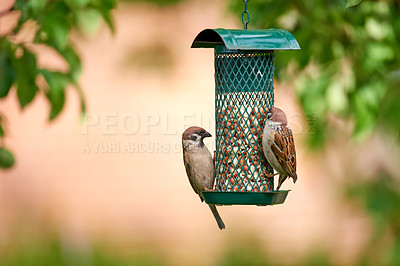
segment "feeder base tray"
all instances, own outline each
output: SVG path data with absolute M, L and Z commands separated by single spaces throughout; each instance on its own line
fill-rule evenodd
M 291 190 L 279 190 L 281 191 L 263 192 L 236 192 L 214 191 L 208 191 L 202 192 L 202 196 L 207 204 L 222 205 L 253 205 L 262 206 L 280 204 L 284 203 L 288 193 Z

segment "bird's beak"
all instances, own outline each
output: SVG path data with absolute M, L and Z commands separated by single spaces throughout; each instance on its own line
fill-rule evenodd
M 204 138 L 208 137 L 212 137 L 212 135 L 208 132 L 207 131 L 203 133 L 202 136 Z
M 268 111 L 266 117 L 267 119 L 271 119 L 272 115 L 272 112 Z

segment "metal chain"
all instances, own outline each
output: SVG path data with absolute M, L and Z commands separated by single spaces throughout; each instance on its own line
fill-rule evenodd
M 250 20 L 249 12 L 248 12 L 247 8 L 247 4 L 249 0 L 243 0 L 245 4 L 245 9 L 242 13 L 242 21 L 244 25 L 244 29 L 247 30 L 247 26 Z M 247 18 L 245 22 L 245 13 Z

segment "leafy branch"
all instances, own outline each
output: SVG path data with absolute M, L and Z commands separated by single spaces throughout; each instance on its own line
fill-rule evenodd
M 67 88 L 73 88 L 77 90 L 81 103 L 81 113 L 84 114 L 86 109 L 84 96 L 78 83 L 82 68 L 80 58 L 69 38 L 72 28 L 87 31 L 87 26 L 102 18 L 113 32 L 114 29 L 111 12 L 116 6 L 116 0 L 17 0 L 11 10 L 0 10 L 0 16 L 6 16 L 14 12 L 19 12 L 18 24 L 9 32 L 0 37 L 0 98 L 7 98 L 11 89 L 16 89 L 19 104 L 23 110 L 37 95 L 46 97 L 50 105 L 49 121 L 54 120 L 63 109 L 65 101 L 65 92 Z M 37 66 L 37 48 L 41 46 L 55 50 L 66 62 L 68 66 L 67 70 L 63 71 Z M 4 129 L 4 118 L 0 116 L 0 168 L 10 168 L 14 163 L 14 157 L 10 151 L 5 148 L 4 139 L 6 133 Z M 30 34 L 34 37 L 29 39 L 23 37 Z
M 370 1 L 350 0 L 346 1 L 289 0 L 283 5 L 278 5 L 272 0 L 253 0 L 248 7 L 251 17 L 250 26 L 256 28 L 285 28 L 293 34 L 301 46 L 301 51 L 285 51 L 276 56 L 277 79 L 290 79 L 295 83 L 297 97 L 305 113 L 315 115 L 315 133 L 309 136 L 310 147 L 323 147 L 325 143 L 342 133 L 335 123 L 338 119 L 344 121 L 353 128 L 353 140 L 364 141 L 375 131 L 383 128 L 400 138 L 400 118 L 397 105 L 399 94 L 395 88 L 400 84 L 400 53 L 398 48 L 400 40 L 398 33 L 400 29 L 400 6 L 397 1 Z M 238 1 L 231 1 L 231 8 L 237 13 L 243 9 L 243 5 Z

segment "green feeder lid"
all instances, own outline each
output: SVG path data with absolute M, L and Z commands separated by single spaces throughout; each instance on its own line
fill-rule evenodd
M 290 190 L 278 190 L 280 191 L 257 192 L 236 192 L 214 191 L 208 191 L 202 192 L 202 196 L 207 204 L 224 205 L 255 205 L 262 206 L 280 204 L 284 203 L 285 200 L 289 191 Z
M 205 29 L 198 34 L 192 44 L 191 48 L 213 48 L 218 45 L 224 44 L 228 50 L 299 50 L 300 46 L 292 34 L 285 30 L 281 29 L 258 29 L 250 30 L 224 29 L 219 28 L 217 29 Z

